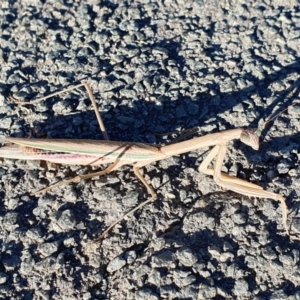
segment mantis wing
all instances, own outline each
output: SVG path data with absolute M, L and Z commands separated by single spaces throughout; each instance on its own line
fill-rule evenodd
M 150 144 L 127 142 L 110 141 L 106 140 L 102 141 L 78 139 L 37 139 L 21 138 L 7 137 L 3 142 L 16 144 L 20 146 L 50 151 L 69 153 L 99 157 L 104 157 L 107 159 L 115 159 L 119 158 L 128 161 L 140 161 L 162 157 L 166 156 L 160 152 L 160 147 L 157 147 Z M 1 156 L 1 150 L 7 147 L 0 148 L 0 158 Z

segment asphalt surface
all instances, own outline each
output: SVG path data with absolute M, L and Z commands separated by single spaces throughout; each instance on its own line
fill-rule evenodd
M 271 116 L 288 107 L 286 112 L 265 126 L 262 134 L 260 149 L 256 151 L 238 141 L 230 142 L 222 171 L 254 183 L 285 197 L 288 210 L 288 225 L 292 236 L 300 237 L 299 198 L 300 193 L 299 176 L 299 90 L 300 10 L 298 1 L 43 1 L 34 0 L 19 1 L 2 0 L 0 4 L 0 92 L 0 136 L 43 138 L 103 139 L 89 99 L 84 90 L 73 91 L 34 105 L 18 106 L 10 101 L 9 95 L 28 101 L 71 86 L 83 80 L 90 84 L 111 140 L 166 144 L 186 129 L 198 127 L 197 136 L 239 128 L 256 128 Z M 104 176 L 56 188 L 43 195 L 30 195 L 35 191 L 78 174 L 91 172 L 97 168 L 53 164 L 39 161 L 0 159 L 0 299 L 202 299 L 300 299 L 299 241 L 291 239 L 284 230 L 280 203 L 269 199 L 251 198 L 220 188 L 211 177 L 199 172 L 198 168 L 209 149 L 203 148 L 143 167 L 143 174 L 158 194 L 158 198 L 115 226 L 102 242 L 93 242 L 107 227 L 124 214 L 149 198 L 147 190 L 135 176 L 131 166 L 125 166 Z M 179 134 L 157 135 L 175 131 Z

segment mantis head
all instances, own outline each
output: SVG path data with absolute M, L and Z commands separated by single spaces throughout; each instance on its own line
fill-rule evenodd
M 295 105 L 298 102 L 294 102 L 296 103 L 293 103 L 283 110 L 274 116 L 268 119 L 267 121 L 263 122 L 263 120 L 260 120 L 264 123 L 258 127 L 261 127 L 255 130 L 243 130 L 240 137 L 240 140 L 247 145 L 252 147 L 254 150 L 258 150 L 259 148 L 259 138 L 261 135 L 263 130 L 269 122 L 270 122 L 275 119 L 288 109 L 291 106 Z
M 243 143 L 251 147 L 255 150 L 258 150 L 259 148 L 259 138 L 261 134 L 261 130 L 259 129 L 255 129 L 257 130 L 243 130 L 241 134 L 240 139 Z

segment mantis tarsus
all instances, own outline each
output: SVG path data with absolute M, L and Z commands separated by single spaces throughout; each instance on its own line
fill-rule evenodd
M 89 86 L 85 81 L 75 86 L 49 95 L 30 102 L 20 102 L 11 97 L 14 102 L 21 105 L 28 104 L 33 104 L 46 99 L 77 88 L 85 87 L 93 105 L 99 125 L 105 139 L 101 141 L 91 140 L 69 139 L 37 139 L 6 137 L 0 140 L 0 142 L 9 144 L 0 149 L 0 157 L 15 159 L 44 160 L 56 163 L 90 165 L 98 165 L 111 163 L 107 168 L 101 171 L 90 174 L 77 176 L 71 179 L 60 182 L 44 189 L 38 192 L 45 192 L 55 187 L 72 182 L 78 182 L 83 179 L 104 175 L 126 164 L 134 164 L 133 169 L 135 174 L 151 194 L 151 198 L 141 204 L 118 220 L 105 230 L 101 236 L 95 240 L 101 240 L 110 229 L 126 216 L 132 213 L 147 203 L 157 198 L 157 196 L 154 190 L 145 179 L 140 172 L 140 168 L 152 163 L 169 157 L 198 149 L 204 147 L 215 146 L 200 165 L 199 170 L 204 173 L 212 176 L 217 184 L 226 189 L 251 197 L 267 198 L 282 202 L 282 221 L 287 235 L 290 235 L 287 226 L 287 211 L 285 200 L 281 195 L 268 191 L 257 185 L 221 172 L 222 165 L 226 154 L 227 145 L 231 140 L 238 139 L 255 150 L 259 150 L 259 140 L 260 130 L 255 130 L 233 129 L 206 135 L 166 146 L 129 142 L 109 141 L 104 124 L 97 108 L 93 94 Z M 213 169 L 208 167 L 215 157 L 215 164 Z

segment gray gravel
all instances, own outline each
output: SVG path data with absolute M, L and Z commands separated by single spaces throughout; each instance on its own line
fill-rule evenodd
M 102 139 L 90 102 L 84 92 L 75 91 L 33 106 L 18 107 L 8 100 L 10 94 L 24 100 L 29 100 L 85 80 L 91 85 L 111 139 L 153 143 L 166 143 L 176 136 L 160 136 L 155 134 L 199 126 L 199 135 L 240 127 L 257 127 L 261 120 L 285 108 L 296 100 L 299 94 L 300 11 L 298 1 L 200 1 L 96 1 L 88 0 L 76 1 L 2 0 L 0 4 L 0 63 L 0 99 L 1 135 L 29 137 Z M 291 299 L 300 299 L 300 243 L 287 237 L 281 223 L 281 207 L 274 201 L 247 197 L 220 189 L 211 178 L 197 171 L 207 148 L 146 166 L 144 174 L 158 192 L 158 199 L 118 224 L 101 244 L 91 242 L 115 220 L 150 196 L 129 167 L 123 167 L 107 176 L 57 188 L 43 196 L 29 194 L 59 180 L 92 171 L 87 167 L 54 165 L 49 163 L 9 160 L 0 160 L 0 246 L 0 299 L 7 299 Z M 256 152 L 238 142 L 230 144 L 223 171 L 256 183 L 286 197 L 289 214 L 288 221 L 293 235 L 300 236 L 299 198 L 300 194 L 299 137 L 299 119 L 300 105 L 295 105 L 264 129 L 260 151 Z

